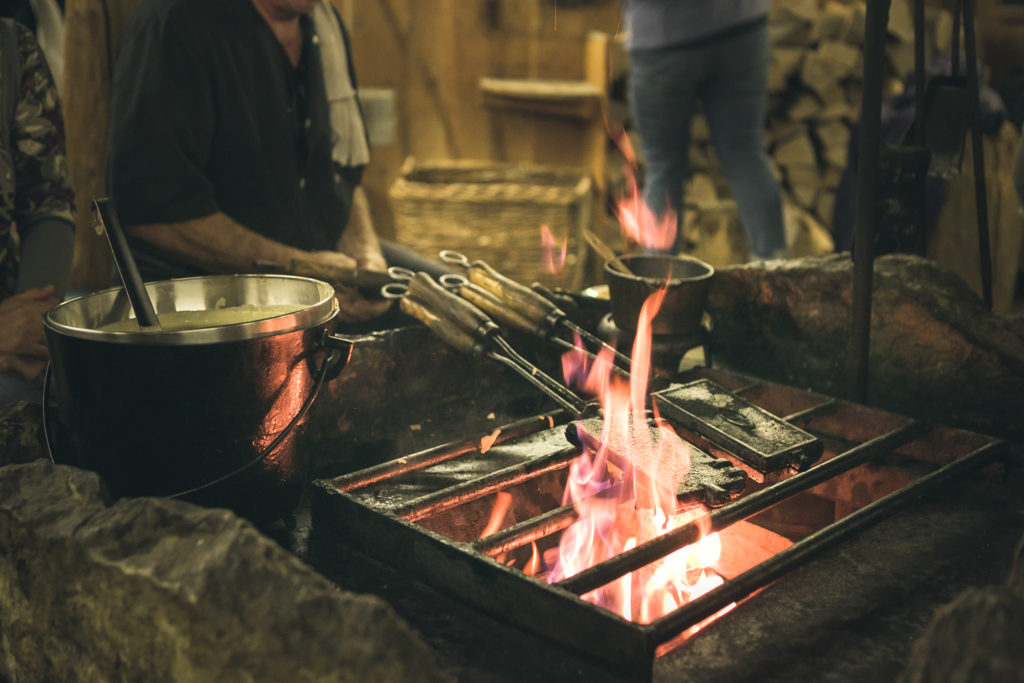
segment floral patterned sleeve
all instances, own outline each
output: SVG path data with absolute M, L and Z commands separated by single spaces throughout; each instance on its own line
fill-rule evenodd
M 58 94 L 44 57 L 33 34 L 18 23 L 18 39 L 22 63 L 22 76 L 11 131 L 11 153 L 16 182 L 14 208 L 14 217 L 19 226 L 26 227 L 42 219 L 55 219 L 74 224 L 73 206 L 74 196 L 68 178 L 64 139 L 64 127 Z

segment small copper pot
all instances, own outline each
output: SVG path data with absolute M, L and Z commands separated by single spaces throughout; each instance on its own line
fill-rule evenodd
M 644 302 L 649 295 L 667 286 L 668 291 L 658 313 L 652 321 L 652 334 L 681 336 L 694 333 L 700 326 L 710 284 L 715 272 L 712 266 L 693 257 L 660 255 L 633 255 L 620 258 L 634 275 L 627 275 L 605 263 L 605 276 L 609 291 L 612 318 L 618 328 L 634 332 Z

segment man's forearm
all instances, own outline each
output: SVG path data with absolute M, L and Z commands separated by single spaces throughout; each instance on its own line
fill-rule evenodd
M 286 266 L 294 259 L 308 258 L 308 252 L 293 248 L 260 235 L 244 227 L 222 212 L 218 212 L 198 219 L 178 223 L 131 226 L 127 231 L 132 235 L 148 242 L 184 262 L 196 265 L 208 271 L 218 273 L 253 272 L 256 261 L 271 261 Z
M 353 195 L 353 203 L 348 224 L 336 246 L 337 251 L 355 258 L 361 267 L 369 267 L 373 269 L 382 268 L 384 263 L 380 245 L 373 224 L 369 209 L 369 205 L 365 193 L 361 187 L 357 187 Z

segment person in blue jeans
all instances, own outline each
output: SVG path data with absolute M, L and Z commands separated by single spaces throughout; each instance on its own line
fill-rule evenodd
M 668 207 L 681 214 L 684 181 L 688 171 L 691 120 L 698 99 L 708 120 L 712 140 L 737 204 L 740 219 L 752 253 L 757 258 L 775 258 L 785 250 L 781 196 L 763 145 L 768 58 L 767 16 L 771 0 L 624 0 L 624 16 L 630 59 L 630 85 L 633 111 L 646 161 L 644 199 L 655 214 L 662 216 Z M 680 230 L 673 251 L 679 251 L 682 239 Z

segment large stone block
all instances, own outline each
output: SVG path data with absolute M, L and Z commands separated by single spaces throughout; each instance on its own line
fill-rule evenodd
M 871 329 L 869 402 L 884 408 L 977 431 L 1016 438 L 1024 437 L 1024 335 L 1012 319 L 992 314 L 955 274 L 921 257 L 893 254 L 875 260 Z M 709 295 L 708 308 L 714 320 L 713 342 L 716 358 L 753 375 L 840 396 L 849 395 L 851 384 L 850 338 L 853 272 L 848 253 L 784 261 L 769 261 L 718 269 Z
M 426 681 L 439 679 L 430 651 L 386 603 L 378 598 L 343 592 L 233 513 L 165 499 L 123 499 L 111 505 L 100 479 L 94 473 L 41 462 L 0 468 L 0 660 L 0 680 L 23 681 L 316 681 Z

